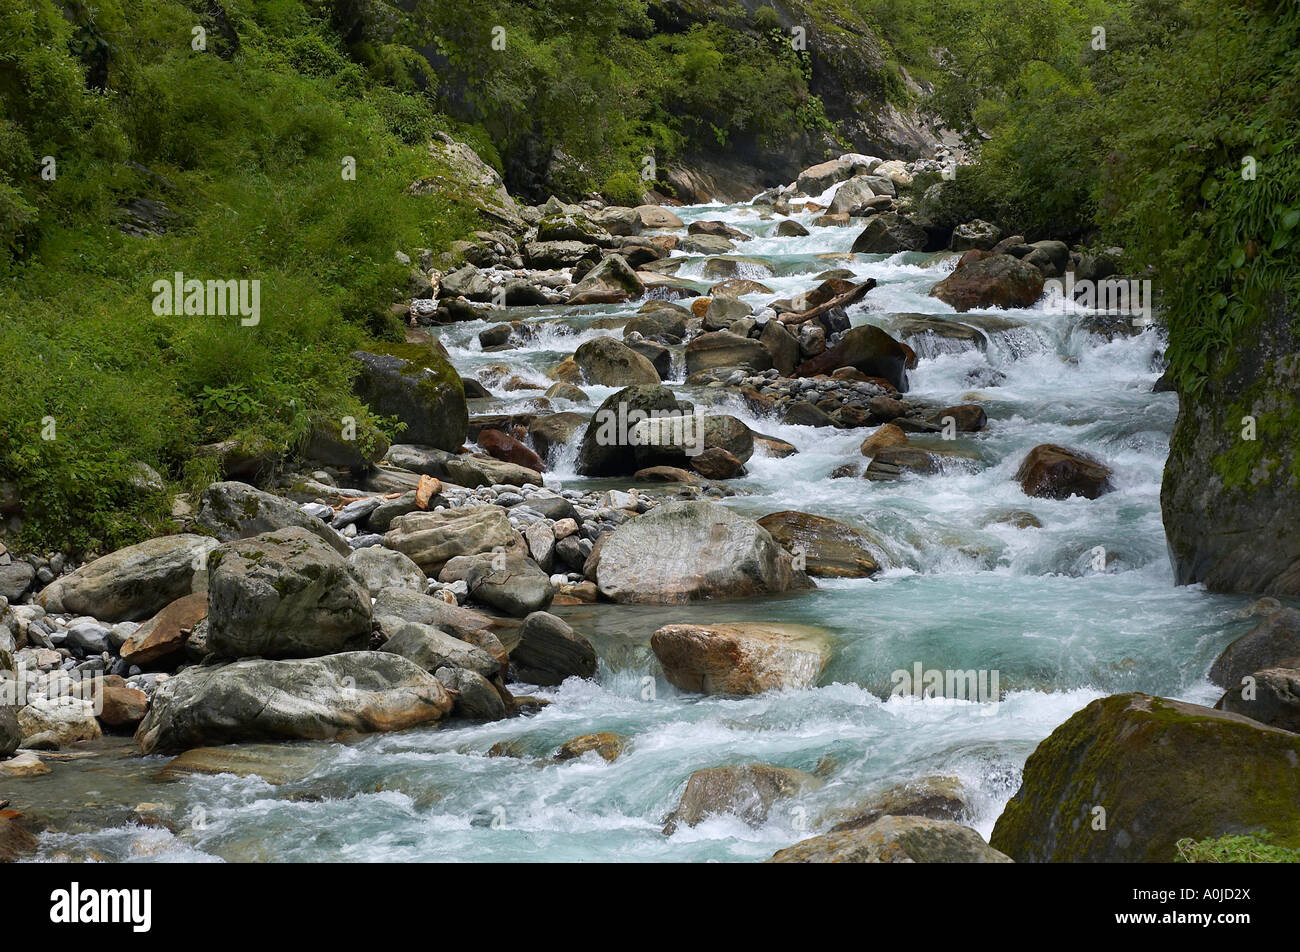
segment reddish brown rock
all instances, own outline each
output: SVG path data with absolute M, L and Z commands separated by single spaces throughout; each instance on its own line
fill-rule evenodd
M 148 709 L 148 697 L 144 692 L 132 687 L 107 685 L 102 690 L 102 708 L 98 719 L 105 725 L 111 727 L 132 727 L 144 719 Z
M 208 597 L 206 592 L 196 592 L 173 601 L 151 619 L 140 626 L 122 646 L 121 657 L 131 665 L 145 666 L 169 661 L 180 652 L 194 627 L 207 616 Z
M 479 446 L 496 459 L 522 466 L 540 473 L 546 471 L 546 465 L 537 454 L 521 442 L 498 430 L 492 429 L 483 429 L 479 434 L 477 442 Z
M 729 479 L 744 476 L 746 472 L 744 465 L 735 455 L 720 447 L 712 447 L 689 459 L 691 467 L 702 476 L 711 479 Z
M 1041 444 L 1028 453 L 1015 476 L 1026 495 L 1046 498 L 1063 499 L 1076 495 L 1093 500 L 1113 489 L 1112 470 L 1103 464 L 1078 452 L 1053 444 Z
M 954 272 L 931 288 L 930 295 L 939 298 L 961 313 L 974 308 L 1019 308 L 1032 306 L 1042 294 L 1044 280 L 1042 271 L 1009 255 L 987 255 L 977 250 L 965 252 Z

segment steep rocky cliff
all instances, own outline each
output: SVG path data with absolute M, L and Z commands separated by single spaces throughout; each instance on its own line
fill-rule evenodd
M 1296 332 L 1295 304 L 1279 300 L 1252 331 L 1239 335 L 1237 345 L 1224 351 L 1199 394 L 1183 394 L 1163 480 L 1161 501 L 1169 547 L 1179 585 L 1202 582 L 1212 591 L 1300 595 L 1300 458 L 1300 336 Z

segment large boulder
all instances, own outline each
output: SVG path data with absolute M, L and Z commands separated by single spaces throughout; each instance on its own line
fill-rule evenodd
M 847 153 L 836 158 L 817 164 L 802 171 L 797 177 L 796 187 L 799 192 L 809 196 L 818 196 L 831 186 L 856 176 L 872 173 L 881 163 L 881 159 L 855 153 Z
M 80 741 L 101 739 L 102 731 L 95 714 L 95 707 L 91 700 L 70 696 L 62 696 L 51 699 L 39 696 L 31 699 L 29 703 L 17 710 L 17 721 L 23 737 L 22 745 L 63 748 Z
M 597 667 L 597 657 L 590 642 L 561 619 L 544 611 L 537 611 L 526 616 L 521 628 L 519 642 L 511 653 L 511 662 L 517 679 L 529 683 L 548 686 L 561 684 L 567 677 L 594 678 Z
M 990 844 L 1019 862 L 1173 862 L 1180 838 L 1200 839 L 1269 830 L 1279 846 L 1300 847 L 1300 735 L 1269 727 L 1247 718 L 1175 700 L 1134 693 L 1097 699 L 1057 728 L 1026 760 L 1021 787 L 996 822 Z
M 481 648 L 450 635 L 431 625 L 407 622 L 395 628 L 380 650 L 399 655 L 412 661 L 431 674 L 444 667 L 469 670 L 489 678 L 500 672 L 500 663 Z
M 538 417 L 529 424 L 528 434 L 542 459 L 551 459 L 554 451 L 566 446 L 573 441 L 587 425 L 588 419 L 581 414 L 573 412 L 561 412 Z
M 394 416 L 407 425 L 403 436 L 412 443 L 427 445 L 450 451 L 458 450 L 467 439 L 468 413 L 463 382 L 449 360 L 430 345 L 418 344 L 376 344 L 352 354 L 360 368 L 355 384 L 356 393 L 372 410 L 383 416 Z
M 634 209 L 639 219 L 641 226 L 646 229 L 671 229 L 684 227 L 684 222 L 674 213 L 668 209 L 657 205 L 641 205 Z
M 635 448 L 630 441 L 631 430 L 643 419 L 690 410 L 689 404 L 682 404 L 671 390 L 660 385 L 640 385 L 620 390 L 604 400 L 594 415 L 583 436 L 576 464 L 576 471 L 582 476 L 606 476 L 627 475 L 637 471 Z
M 417 564 L 403 553 L 377 545 L 356 549 L 346 561 L 373 597 L 386 588 L 400 588 L 422 593 L 426 590 L 428 582 L 427 577 Z
M 814 577 L 839 578 L 862 578 L 875 574 L 881 568 L 872 553 L 875 543 L 861 531 L 831 519 L 799 511 L 787 510 L 768 515 L 758 520 L 758 524 L 768 531 L 781 546 L 796 556 L 803 555 L 807 574 Z
M 610 254 L 588 272 L 574 288 L 567 303 L 571 305 L 617 303 L 639 297 L 645 293 L 645 287 L 638 275 L 620 254 Z
M 524 553 L 514 552 L 508 554 L 462 556 L 451 559 L 439 573 L 438 578 L 445 583 L 465 581 L 470 598 L 513 617 L 523 617 L 531 612 L 548 608 L 554 596 L 554 589 L 546 572 Z
M 796 375 L 802 377 L 829 374 L 842 367 L 853 367 L 869 377 L 877 377 L 886 380 L 900 393 L 908 389 L 906 370 L 914 356 L 910 350 L 876 325 L 864 324 L 849 329 L 835 345 L 817 356 L 800 364 L 796 369 Z
M 928 239 L 925 230 L 913 222 L 894 212 L 883 212 L 870 218 L 865 228 L 856 238 L 850 251 L 855 254 L 893 254 L 906 251 L 923 251 Z
M 1044 279 L 1042 271 L 1010 255 L 987 255 L 977 250 L 963 256 L 956 269 L 946 278 L 935 284 L 929 293 L 961 312 L 977 308 L 1022 308 L 1032 306 L 1042 294 Z
M 205 584 L 204 568 L 208 552 L 217 546 L 217 541 L 206 536 L 183 534 L 158 538 L 123 548 L 86 564 L 74 572 L 55 579 L 38 594 L 35 602 L 48 612 L 88 615 L 105 622 L 135 621 L 149 618 L 172 602 Z
M 394 731 L 441 720 L 452 709 L 453 699 L 437 679 L 407 659 L 393 653 L 359 651 L 303 660 L 244 660 L 221 666 L 193 666 L 162 683 L 153 694 L 151 709 L 135 735 L 141 754 L 172 752 L 200 746 L 268 740 L 330 739 L 346 734 Z
M 306 530 L 294 527 L 224 544 L 209 556 L 208 650 L 221 657 L 309 657 L 366 647 L 371 629 L 370 595 L 341 556 Z
M 267 532 L 294 527 L 306 529 L 346 557 L 351 551 L 346 539 L 320 519 L 302 512 L 294 503 L 241 482 L 227 481 L 210 484 L 202 493 L 196 522 L 223 542 L 249 538 Z
M 751 826 L 759 826 L 766 822 L 774 805 L 783 800 L 795 798 L 820 787 L 823 783 L 811 774 L 797 769 L 763 764 L 743 764 L 700 769 L 691 774 L 676 809 L 666 822 L 664 833 L 671 836 L 680 826 L 693 827 L 711 816 L 720 815 L 736 816 Z
M 740 336 L 724 329 L 699 335 L 687 345 L 685 353 L 686 371 L 688 376 L 700 371 L 724 367 L 747 367 L 756 372 L 764 371 L 773 367 L 773 357 L 768 348 L 760 341 Z
M 429 512 L 412 512 L 394 520 L 384 538 L 384 546 L 406 555 L 428 575 L 437 575 L 449 560 L 458 556 L 476 555 L 500 549 L 502 553 L 521 553 L 524 549 L 523 539 L 511 525 L 504 509 L 498 506 L 486 505 L 451 508 Z
M 652 635 L 651 646 L 670 683 L 682 690 L 713 695 L 752 695 L 766 691 L 805 688 L 815 685 L 830 660 L 830 648 L 823 631 L 808 626 L 740 623 L 708 626 L 684 624 L 666 625 Z
M 777 863 L 1010 863 L 1012 859 L 983 841 L 976 831 L 952 821 L 915 816 L 885 816 L 872 824 L 814 837 L 777 852 L 769 861 Z
M 616 387 L 625 387 L 643 384 L 657 384 L 662 379 L 649 359 L 615 338 L 601 335 L 578 346 L 573 358 L 582 371 L 584 381 L 592 384 Z
M 390 636 L 408 622 L 435 627 L 461 640 L 479 644 L 478 634 L 495 626 L 493 619 L 475 610 L 451 604 L 435 597 L 401 588 L 387 588 L 377 593 L 372 609 L 375 622 Z
M 1030 451 L 1022 462 L 1015 477 L 1027 495 L 1044 498 L 1063 499 L 1076 495 L 1092 500 L 1113 490 L 1112 471 L 1109 467 L 1076 451 L 1053 444 L 1041 444 Z
M 702 417 L 693 415 L 643 420 L 634 427 L 631 435 L 635 445 L 635 455 L 638 468 L 647 468 L 660 465 L 685 466 L 704 451 L 715 448 L 725 450 L 743 464 L 752 457 L 754 446 L 753 432 L 738 418 L 728 415 L 713 415 Z
M 736 598 L 813 587 L 805 573 L 792 567 L 792 558 L 760 525 L 720 505 L 702 501 L 665 503 L 603 536 L 584 570 L 605 597 L 617 602 L 680 603 L 709 598 Z
M 1229 644 L 1212 664 L 1209 674 L 1210 681 L 1225 688 L 1239 688 L 1244 678 L 1262 669 L 1275 667 L 1287 659 L 1300 657 L 1300 611 L 1279 606 L 1270 610 L 1266 607 L 1256 626 Z
M 957 778 L 945 776 L 932 776 L 909 781 L 889 788 L 848 809 L 839 810 L 822 817 L 820 822 L 833 824 L 828 832 L 838 832 L 866 827 L 886 816 L 920 816 L 932 819 L 959 821 L 966 817 L 970 809 L 963 786 Z

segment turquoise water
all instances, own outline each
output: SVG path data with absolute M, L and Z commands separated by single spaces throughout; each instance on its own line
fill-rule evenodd
M 303 778 L 277 788 L 256 778 L 206 777 L 159 785 L 137 763 L 118 796 L 160 802 L 180 821 L 177 832 L 117 824 L 95 832 L 45 836 L 43 855 L 134 859 L 755 861 L 816 831 L 819 817 L 903 780 L 934 774 L 958 776 L 971 792 L 972 822 L 986 837 L 1035 745 L 1075 711 L 1105 693 L 1139 690 L 1211 704 L 1219 693 L 1203 678 L 1211 660 L 1247 624 L 1234 616 L 1245 600 L 1174 587 L 1159 512 L 1160 480 L 1177 397 L 1149 392 L 1159 374 L 1157 330 L 1109 341 L 1080 329 L 1081 316 L 1042 304 L 1028 310 L 988 313 L 1017 325 L 989 335 L 986 350 L 922 349 L 909 395 L 941 406 L 978 400 L 990 416 L 989 428 L 955 443 L 974 458 L 954 461 L 940 474 L 887 483 L 828 478 L 833 468 L 855 459 L 865 431 L 827 431 L 755 418 L 734 400 L 717 407 L 801 450 L 786 460 L 754 458 L 729 505 L 754 517 L 790 507 L 826 515 L 862 528 L 878 539 L 884 572 L 873 580 L 822 581 L 815 592 L 755 601 L 671 607 L 597 605 L 556 609 L 593 641 L 602 660 L 596 681 L 514 691 L 546 697 L 552 704 L 534 717 L 377 736 L 349 744 L 307 745 L 314 764 Z M 744 699 L 703 698 L 681 694 L 666 683 L 647 645 L 654 628 L 671 621 L 791 621 L 825 627 L 835 651 L 821 687 Z M 890 325 L 895 313 L 953 314 L 927 291 L 956 263 L 949 255 L 846 256 L 858 228 L 813 228 L 806 238 L 776 238 L 748 205 L 682 209 L 683 219 L 720 219 L 759 237 L 736 250 L 772 266 L 749 274 L 777 292 L 748 298 L 756 304 L 811 288 L 819 271 L 844 266 L 880 285 L 850 311 L 853 321 Z M 723 816 L 665 837 L 660 830 L 693 769 L 738 762 L 766 762 L 812 770 L 821 767 L 825 787 L 777 807 L 760 829 Z M 441 337 L 464 374 L 495 363 L 545 385 L 545 371 L 599 331 L 586 327 L 597 317 L 628 316 L 639 304 L 515 309 L 512 319 L 570 321 L 507 353 L 483 354 L 476 343 L 481 321 L 443 329 Z M 1117 491 L 1094 501 L 1028 499 L 1012 477 L 1027 449 L 1047 441 L 1092 452 L 1113 466 Z M 889 697 L 892 671 L 923 668 L 997 671 L 1002 703 Z M 595 730 L 627 735 L 628 751 L 612 764 L 592 755 L 558 765 L 548 758 L 562 741 Z M 1032 512 L 1043 527 L 1024 529 L 993 521 L 1011 509 Z M 553 486 L 580 486 L 569 456 L 546 479 Z M 612 389 L 590 386 L 585 406 L 554 401 L 552 410 L 592 410 Z M 536 405 L 523 391 L 483 409 L 526 411 Z M 687 259 L 678 275 L 698 279 L 703 259 Z M 486 756 L 497 742 L 514 742 L 516 756 Z M 1005 375 L 998 387 L 975 386 L 991 368 Z M 1097 546 L 1106 549 L 1106 571 L 1092 569 Z

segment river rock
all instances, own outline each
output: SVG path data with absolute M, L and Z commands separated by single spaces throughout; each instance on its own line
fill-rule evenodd
M 915 816 L 886 816 L 869 825 L 814 837 L 777 852 L 769 861 L 776 863 L 1008 863 L 1014 860 L 984 842 L 974 830 L 951 821 Z
M 210 484 L 202 493 L 196 522 L 223 542 L 249 538 L 267 532 L 294 527 L 305 529 L 327 543 L 341 555 L 346 556 L 352 551 L 346 540 L 335 530 L 316 517 L 304 513 L 294 503 L 241 482 L 228 481 Z
M 17 821 L 6 816 L 0 816 L 0 863 L 14 863 L 36 853 L 39 848 L 39 841 L 36 836 Z
M 990 251 L 995 246 L 1002 236 L 1001 230 L 995 225 L 980 219 L 976 219 L 956 226 L 953 230 L 950 240 L 950 250 L 961 253 L 972 249 Z
M 447 461 L 445 468 L 447 480 L 458 485 L 473 488 L 484 486 L 507 484 L 512 485 L 543 485 L 543 478 L 539 472 L 528 467 L 486 456 L 461 455 Z
M 1274 667 L 1288 658 L 1300 657 L 1300 610 L 1277 606 L 1271 610 L 1265 609 L 1255 627 L 1229 644 L 1212 664 L 1209 673 L 1210 682 L 1231 689 L 1240 688 L 1243 678 L 1260 670 Z
M 307 530 L 293 527 L 224 544 L 209 556 L 208 650 L 221 657 L 309 657 L 367 646 L 371 628 L 370 596 L 342 558 Z
M 450 451 L 458 450 L 467 438 L 468 413 L 463 382 L 448 359 L 431 346 L 420 344 L 378 344 L 352 354 L 362 369 L 355 382 L 356 393 L 372 410 L 383 416 L 394 416 L 407 425 L 403 436 L 412 443 L 431 446 Z
M 1247 683 L 1239 684 L 1229 689 L 1215 705 L 1217 709 L 1246 716 L 1261 723 L 1300 734 L 1300 657 L 1293 657 L 1279 665 L 1254 672 Z
M 762 342 L 723 330 L 700 334 L 687 345 L 685 354 L 686 370 L 688 376 L 700 371 L 724 367 L 746 367 L 756 372 L 766 371 L 774 365 L 771 353 Z
M 830 186 L 858 175 L 872 173 L 881 163 L 881 159 L 854 153 L 849 153 L 836 158 L 820 163 L 802 171 L 796 179 L 796 189 L 807 196 L 818 196 L 827 190 Z
M 380 650 L 405 657 L 430 673 L 436 673 L 439 668 L 448 667 L 476 672 L 487 678 L 499 673 L 499 662 L 481 648 L 454 637 L 431 625 L 406 622 L 395 628 Z
M 452 708 L 453 700 L 441 683 L 414 663 L 393 653 L 361 651 L 293 661 L 245 660 L 223 666 L 193 666 L 162 683 L 154 693 L 151 710 L 136 733 L 136 742 L 142 754 L 179 751 L 192 747 L 248 741 L 330 739 L 346 734 L 400 730 L 441 720 Z
M 561 619 L 544 611 L 530 613 L 523 621 L 518 644 L 511 653 L 511 660 L 517 679 L 528 683 L 546 686 L 561 684 L 567 677 L 594 678 L 597 667 L 597 657 L 589 641 Z
M 812 587 L 805 573 L 792 567 L 792 558 L 760 525 L 724 507 L 704 501 L 664 503 L 602 537 L 601 543 L 588 562 L 586 573 L 605 597 L 617 602 L 681 603 L 704 598 L 736 598 Z
M 660 385 L 641 385 L 620 390 L 604 400 L 593 417 L 583 436 L 576 464 L 576 471 L 583 476 L 614 476 L 631 474 L 637 470 L 635 447 L 630 441 L 630 432 L 635 425 L 646 417 L 689 411 L 691 405 L 680 403 L 672 391 Z
M 401 552 L 375 545 L 357 549 L 347 559 L 348 564 L 360 579 L 372 597 L 376 596 L 383 588 L 398 588 L 423 593 L 428 585 L 427 577 L 416 563 Z
M 822 781 L 805 771 L 765 764 L 742 764 L 700 769 L 691 774 L 677 808 L 667 821 L 663 833 L 670 836 L 681 826 L 693 827 L 712 815 L 733 815 L 752 826 L 759 826 L 766 822 L 773 806 L 780 801 L 798 797 L 821 786 Z
M 935 284 L 929 293 L 961 312 L 977 308 L 1022 308 L 1032 306 L 1042 294 L 1044 277 L 1038 269 L 1009 255 L 988 255 L 977 250 L 964 254 L 958 266 L 948 277 Z
M 820 819 L 824 823 L 833 823 L 829 832 L 834 833 L 866 827 L 886 816 L 920 816 L 938 820 L 961 821 L 969 811 L 962 782 L 953 777 L 938 776 L 922 778 L 892 787 L 849 809 L 841 810 Z
M 1043 498 L 1064 499 L 1076 495 L 1092 500 L 1113 490 L 1112 471 L 1109 467 L 1076 451 L 1053 444 L 1041 444 L 1030 451 L 1022 462 L 1015 477 L 1027 495 Z
M 554 589 L 546 572 L 523 553 L 516 552 L 504 555 L 461 556 L 449 560 L 438 576 L 440 581 L 447 583 L 463 580 L 467 584 L 469 597 L 513 617 L 523 617 L 529 613 L 549 607 L 554 597 Z
M 753 433 L 745 423 L 733 416 L 720 414 L 702 417 L 696 416 L 664 417 L 644 420 L 634 427 L 631 434 L 635 447 L 635 458 L 639 468 L 658 466 L 684 466 L 692 461 L 692 456 L 714 448 L 721 449 L 732 455 L 742 464 L 752 458 L 754 447 Z
M 572 443 L 587 425 L 587 418 L 581 414 L 572 412 L 561 412 L 536 418 L 529 424 L 528 433 L 540 456 L 553 462 L 555 451 Z
M 478 433 L 477 443 L 495 459 L 526 468 L 538 473 L 546 471 L 546 465 L 538 455 L 518 440 L 497 429 L 485 428 Z
M 457 638 L 480 647 L 485 645 L 480 633 L 495 627 L 496 623 L 492 618 L 476 610 L 454 605 L 422 593 L 396 588 L 382 589 L 377 595 L 372 610 L 374 620 L 386 634 L 392 634 L 407 622 L 435 627 Z
M 208 592 L 196 592 L 177 599 L 139 627 L 122 645 L 119 655 L 129 664 L 145 668 L 158 664 L 168 665 L 179 660 L 186 641 L 196 625 L 208 616 Z
M 570 739 L 560 746 L 553 758 L 557 763 L 574 759 L 593 751 L 607 762 L 613 762 L 623 753 L 627 745 L 627 737 L 611 732 L 598 732 L 583 735 Z
M 842 367 L 853 367 L 868 377 L 882 378 L 901 393 L 908 389 L 906 369 L 915 360 L 911 351 L 880 328 L 868 323 L 849 329 L 838 342 L 821 354 L 800 364 L 795 371 L 797 376 L 806 377 L 828 374 Z
M 752 695 L 766 691 L 805 688 L 815 685 L 830 660 L 830 648 L 822 630 L 808 626 L 749 623 L 705 626 L 685 624 L 668 625 L 656 630 L 651 639 L 651 647 L 659 661 L 669 682 L 681 690 L 707 694 L 730 695 Z
M 436 671 L 436 676 L 452 695 L 454 700 L 453 716 L 464 719 L 480 721 L 501 720 L 508 716 L 506 705 L 499 691 L 488 679 L 476 671 L 443 666 Z
M 1030 755 L 1024 767 L 1022 785 L 996 822 L 990 844 L 1019 862 L 1173 862 L 1178 841 L 1186 836 L 1196 840 L 1268 829 L 1279 846 L 1300 847 L 1300 768 L 1300 736 L 1237 715 L 1175 700 L 1134 693 L 1096 699 L 1060 726 Z M 1099 807 L 1105 810 L 1105 829 L 1094 829 Z
M 575 287 L 567 302 L 571 305 L 616 303 L 639 297 L 645 293 L 645 287 L 640 278 L 620 254 L 609 254 L 588 272 Z
M 90 615 L 106 623 L 147 619 L 178 598 L 191 592 L 196 583 L 203 585 L 203 569 L 207 555 L 217 544 L 216 540 L 200 535 L 183 534 L 158 538 L 123 548 L 86 564 L 74 572 L 55 579 L 38 594 L 35 602 L 48 612 Z
M 873 541 L 863 533 L 835 520 L 799 511 L 788 510 L 770 514 L 758 520 L 758 524 L 768 531 L 782 547 L 796 556 L 803 555 L 807 574 L 814 577 L 837 578 L 857 578 L 868 577 L 878 572 L 880 567 L 872 553 Z
M 660 382 L 660 376 L 648 359 L 613 337 L 600 336 L 583 343 L 574 354 L 574 359 L 582 370 L 584 379 L 587 383 L 616 387 L 625 387 L 643 384 L 656 384 Z
M 905 251 L 924 251 L 927 239 L 926 232 L 918 225 L 894 212 L 883 212 L 871 218 L 865 228 L 856 238 L 850 251 L 855 254 L 893 254 Z
M 64 748 L 81 741 L 101 739 L 102 731 L 96 717 L 93 703 L 89 700 L 66 695 L 52 699 L 39 696 L 30 699 L 29 704 L 18 709 L 17 720 L 23 736 L 22 746 L 32 746 Z
M 493 552 L 498 546 L 504 553 L 521 552 L 524 546 L 523 539 L 510 524 L 504 509 L 498 506 L 465 506 L 430 512 L 413 512 L 396 518 L 384 537 L 384 546 L 407 555 L 429 576 L 437 575 L 449 560 L 455 557 Z
M 122 685 L 105 685 L 100 692 L 101 709 L 99 719 L 103 725 L 111 727 L 135 727 L 146 715 L 148 707 L 148 696 L 139 689 Z
M 657 205 L 641 205 L 634 209 L 643 228 L 650 229 L 668 229 L 684 227 L 684 222 L 674 213 L 668 209 Z

